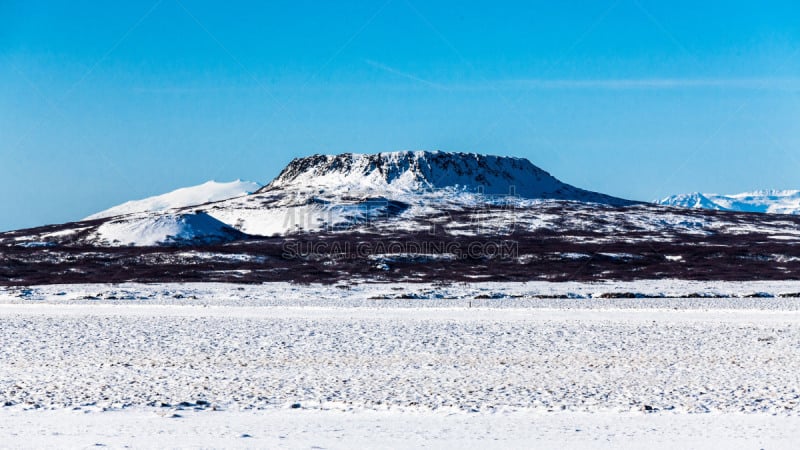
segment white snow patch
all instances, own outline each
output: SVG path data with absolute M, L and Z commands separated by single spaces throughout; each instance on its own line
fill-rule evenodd
M 587 259 L 591 258 L 591 255 L 585 253 L 567 252 L 563 252 L 559 254 L 562 258 L 576 260 Z
M 206 242 L 216 242 L 228 240 L 235 236 L 238 232 L 222 222 L 202 212 L 192 214 L 158 215 L 142 214 L 122 217 L 103 223 L 93 234 L 91 238 L 107 245 L 116 246 L 128 245 L 135 246 L 149 246 L 165 244 L 177 244 L 185 242 L 191 242 L 195 244 Z
M 75 227 L 77 228 L 72 228 L 44 234 L 40 235 L 41 238 L 58 238 L 68 236 L 88 229 L 91 227 Z

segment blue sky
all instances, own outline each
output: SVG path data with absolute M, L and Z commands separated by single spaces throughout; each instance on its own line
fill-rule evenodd
M 0 2 L 0 230 L 75 220 L 115 204 L 214 179 L 224 181 L 240 178 L 266 183 L 293 157 L 316 153 L 373 152 L 406 149 L 436 149 L 522 156 L 566 182 L 585 188 L 642 201 L 689 191 L 729 193 L 764 188 L 800 189 L 800 5 L 796 2 L 699 2 L 635 0 L 584 2 L 428 2 L 400 0 L 369 2 L 219 2 L 162 0 L 135 2 Z

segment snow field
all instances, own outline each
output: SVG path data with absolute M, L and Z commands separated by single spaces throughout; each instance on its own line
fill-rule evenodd
M 588 294 L 636 291 L 658 293 L 705 289 L 721 293 L 800 291 L 796 283 L 691 283 L 670 280 L 637 284 L 476 283 L 468 286 L 394 285 L 329 286 L 192 284 L 59 285 L 0 289 L 0 442 L 13 447 L 114 446 L 341 448 L 368 447 L 441 447 L 529 448 L 534 445 L 585 448 L 654 447 L 792 448 L 800 434 L 800 313 L 796 298 L 589 298 Z M 531 295 L 565 293 L 588 297 L 536 299 Z M 420 298 L 380 298 L 396 292 L 420 294 Z
M 105 446 L 115 447 L 224 448 L 324 448 L 329 449 L 382 448 L 505 449 L 556 448 L 587 449 L 621 448 L 638 449 L 645 446 L 649 449 L 701 448 L 748 449 L 758 448 L 794 449 L 800 428 L 800 418 L 793 416 L 776 416 L 745 414 L 714 414 L 690 415 L 582 413 L 538 413 L 529 411 L 489 414 L 451 412 L 429 413 L 367 410 L 346 412 L 335 410 L 283 409 L 259 411 L 180 411 L 176 414 L 133 408 L 120 411 L 97 413 L 64 410 L 26 411 L 0 410 L 0 436 L 5 437 L 4 444 L 22 448 L 82 447 Z
M 12 408 L 117 408 L 207 402 L 206 406 L 227 409 L 274 408 L 299 403 L 305 408 L 402 409 L 485 411 L 516 410 L 600 412 L 604 411 L 751 412 L 793 415 L 800 395 L 800 334 L 797 313 L 762 321 L 747 310 L 729 311 L 723 321 L 711 316 L 660 311 L 613 319 L 618 312 L 571 317 L 556 310 L 541 310 L 527 317 L 517 313 L 512 320 L 503 320 L 504 311 L 448 311 L 365 309 L 353 311 L 319 308 L 284 310 L 280 308 L 100 307 L 96 315 L 89 306 L 78 306 L 69 314 L 50 314 L 40 306 L 0 308 L 0 397 Z

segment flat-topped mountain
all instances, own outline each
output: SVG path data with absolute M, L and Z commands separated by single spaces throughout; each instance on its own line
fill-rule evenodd
M 337 155 L 316 155 L 295 159 L 270 183 L 258 192 L 269 192 L 282 189 L 302 190 L 317 189 L 329 194 L 342 194 L 361 193 L 375 195 L 422 193 L 437 190 L 450 190 L 491 195 L 510 195 L 533 199 L 553 199 L 591 202 L 616 205 L 625 205 L 633 202 L 581 189 L 562 182 L 524 158 L 487 155 L 472 153 L 431 151 L 400 151 L 371 154 L 346 153 Z

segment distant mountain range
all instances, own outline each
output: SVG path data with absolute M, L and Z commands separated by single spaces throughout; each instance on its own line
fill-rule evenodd
M 783 214 L 800 214 L 800 190 L 764 190 L 730 195 L 694 193 L 674 195 L 655 202 L 661 205 L 688 208 L 694 208 L 729 211 Z
M 120 205 L 79 221 L 0 233 L 0 284 L 142 281 L 334 282 L 338 280 L 468 281 L 473 280 L 590 280 L 658 278 L 725 279 L 789 279 L 800 275 L 800 217 L 748 213 L 797 211 L 798 191 L 773 191 L 725 197 L 698 194 L 672 197 L 657 205 L 627 200 L 567 185 L 524 158 L 431 151 L 404 151 L 372 154 L 313 155 L 291 161 L 272 182 L 263 187 L 250 182 L 208 183 Z

